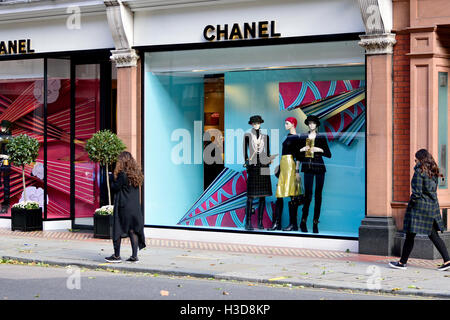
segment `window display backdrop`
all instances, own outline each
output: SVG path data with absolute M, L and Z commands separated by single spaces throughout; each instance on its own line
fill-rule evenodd
M 44 151 L 42 147 L 44 140 L 43 97 L 42 93 L 44 78 L 44 63 L 43 59 L 35 59 L 37 60 L 14 61 L 7 61 L 1 62 L 0 69 L 0 121 L 5 120 L 10 122 L 10 126 L 7 131 L 13 136 L 20 134 L 26 134 L 38 140 L 41 146 L 37 159 L 35 164 L 25 166 L 25 182 L 27 190 L 27 199 L 39 202 L 43 207 L 44 199 L 44 188 L 43 173 Z M 13 165 L 7 165 L 1 160 L 1 170 L 2 174 L 0 188 L 0 195 L 2 206 L 1 217 L 10 216 L 10 207 L 23 199 L 23 189 L 21 173 L 21 168 Z
M 287 134 L 284 127 L 284 119 L 295 116 L 298 122 L 297 134 L 307 133 L 307 126 L 303 124 L 307 114 L 321 112 L 322 119 L 319 132 L 327 134 L 332 158 L 324 158 L 326 169 L 319 228 L 322 235 L 343 236 L 357 236 L 360 222 L 364 217 L 365 205 L 365 110 L 363 97 L 364 79 L 364 66 L 343 67 L 242 71 L 225 72 L 224 82 L 225 90 L 225 169 L 207 189 L 203 190 L 203 163 L 197 159 L 201 156 L 202 119 L 203 109 L 203 78 L 192 73 L 163 75 L 146 72 L 145 147 L 145 205 L 146 225 L 205 227 L 243 230 L 244 224 L 247 175 L 243 166 L 243 133 L 250 131 L 249 118 L 253 115 L 259 115 L 265 120 L 260 129 L 270 137 L 271 154 L 279 154 L 271 166 L 271 176 L 273 196 L 266 198 L 266 210 L 264 214 L 264 227 L 270 227 L 276 200 L 275 193 L 277 179 L 273 174 L 275 167 L 279 165 L 282 144 Z M 287 198 L 285 204 L 282 219 L 283 228 L 289 224 Z M 353 94 L 359 98 L 346 103 L 339 102 L 342 94 Z M 314 208 L 314 197 L 310 207 L 307 225 L 311 230 Z M 330 105 L 342 106 L 334 114 L 328 110 Z M 298 223 L 302 214 L 302 205 L 298 211 Z M 256 228 L 256 214 L 251 218 Z
M 25 134 L 37 139 L 40 144 L 39 155 L 35 163 L 25 167 L 27 193 L 27 199 L 39 202 L 44 209 L 44 190 L 45 186 L 44 153 L 47 152 L 47 219 L 70 219 L 70 213 L 70 61 L 66 59 L 48 59 L 47 74 L 47 150 L 44 150 L 44 59 L 39 59 L 28 60 L 0 61 L 0 120 L 9 120 L 12 124 L 10 130 L 12 135 Z M 99 206 L 98 185 L 95 181 L 98 165 L 90 162 L 83 148 L 85 143 L 99 127 L 99 76 L 88 75 L 77 78 L 76 85 L 77 92 L 75 110 L 76 136 L 75 178 L 77 188 L 75 194 L 76 217 L 92 217 L 96 208 Z M 22 189 L 21 168 L 12 167 L 3 175 L 0 186 L 0 202 L 4 203 L 9 184 L 9 206 L 0 215 L 2 217 L 10 217 L 10 206 L 22 200 Z

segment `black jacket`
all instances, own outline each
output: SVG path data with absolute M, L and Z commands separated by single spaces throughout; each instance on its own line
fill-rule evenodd
M 302 165 L 301 171 L 307 173 L 326 173 L 326 168 L 322 157 L 331 158 L 331 153 L 328 145 L 326 136 L 321 134 L 317 134 L 314 143 L 314 147 L 320 148 L 325 152 L 315 152 L 313 158 L 308 158 L 305 156 L 306 152 L 299 152 L 299 159 Z M 308 133 L 300 135 L 299 144 L 299 150 L 306 146 L 306 140 L 308 137 Z
M 126 174 L 120 171 L 115 181 L 110 175 L 111 189 L 114 194 L 114 206 L 113 229 L 113 240 L 116 240 L 122 237 L 128 237 L 129 230 L 133 230 L 137 234 L 139 249 L 145 248 L 144 222 L 144 218 L 141 210 L 139 198 L 139 188 L 136 188 L 129 184 Z

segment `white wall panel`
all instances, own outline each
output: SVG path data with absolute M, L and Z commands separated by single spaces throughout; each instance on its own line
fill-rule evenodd
M 276 30 L 283 37 L 303 36 L 358 32 L 364 33 L 364 26 L 360 14 L 360 10 L 356 0 L 286 0 L 272 1 L 262 0 L 257 2 L 225 4 L 157 10 L 136 11 L 134 23 L 135 40 L 134 46 L 208 42 L 203 37 L 203 28 L 208 25 L 228 24 L 230 28 L 235 23 L 266 21 L 276 21 Z

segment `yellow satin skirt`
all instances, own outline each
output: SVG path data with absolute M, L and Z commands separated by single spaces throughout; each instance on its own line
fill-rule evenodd
M 296 163 L 292 155 L 282 155 L 280 163 L 280 173 L 276 190 L 276 198 L 292 197 L 297 196 L 304 193 L 301 186 L 300 176 L 297 180 L 296 171 Z

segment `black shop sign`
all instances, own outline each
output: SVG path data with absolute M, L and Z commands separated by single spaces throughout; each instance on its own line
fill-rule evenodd
M 16 40 L 0 41 L 0 55 L 18 54 L 22 54 L 33 53 L 36 51 L 31 48 L 31 40 L 29 39 L 22 39 L 20 40 Z
M 204 28 L 203 33 L 204 39 L 208 41 L 235 40 L 253 39 L 260 38 L 274 38 L 279 37 L 282 35 L 276 32 L 275 25 L 275 21 L 258 21 L 260 22 L 242 23 L 244 24 L 235 23 L 231 25 L 226 24 L 222 25 L 208 25 Z

